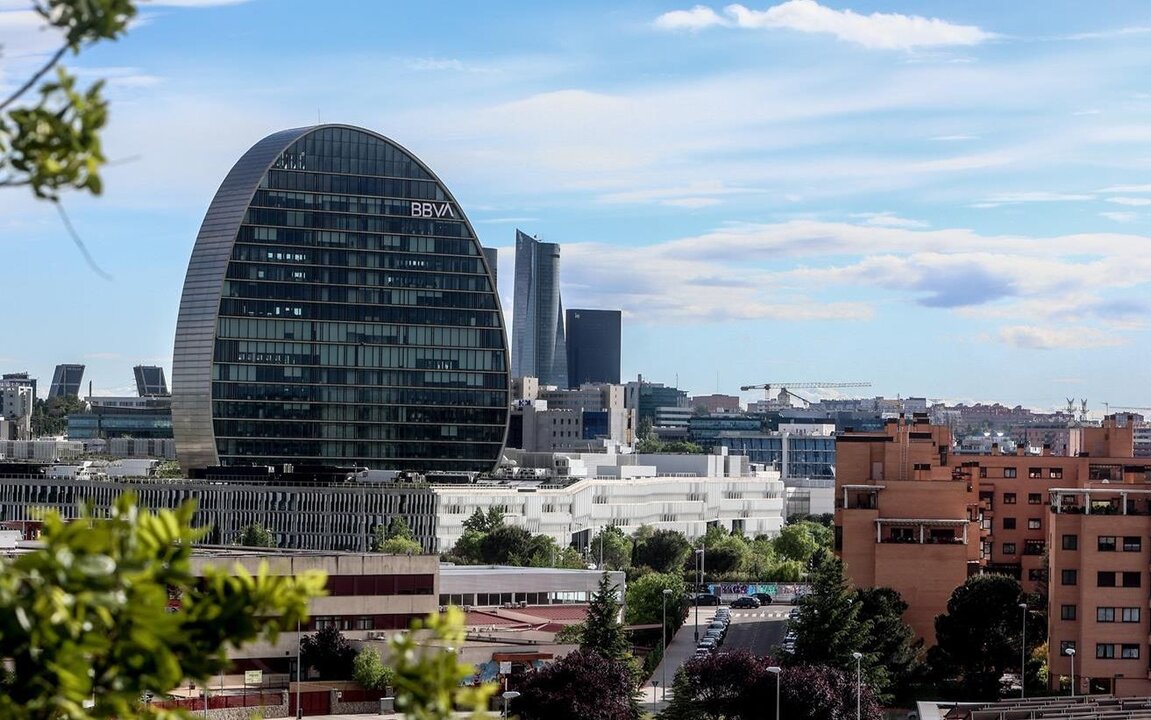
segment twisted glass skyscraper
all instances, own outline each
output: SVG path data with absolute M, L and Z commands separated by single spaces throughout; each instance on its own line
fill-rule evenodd
M 514 286 L 514 306 L 512 352 L 512 375 L 516 377 L 531 376 L 537 377 L 542 385 L 553 385 L 562 388 L 568 388 L 567 356 L 559 281 L 560 249 L 558 244 L 541 242 L 517 229 Z
M 508 426 L 509 380 L 504 326 L 492 272 L 469 221 L 443 183 L 419 160 L 391 140 L 363 129 L 335 124 L 280 131 L 255 144 L 233 167 L 210 205 L 191 256 L 180 305 L 173 360 L 173 429 L 183 470 L 216 465 L 295 463 L 336 464 L 407 470 L 489 470 L 499 459 Z

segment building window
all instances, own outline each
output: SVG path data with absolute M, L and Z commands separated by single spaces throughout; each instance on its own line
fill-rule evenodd
M 1015 468 L 1003 468 L 1003 478 L 1014 478 L 1017 476 L 1017 472 Z
M 1038 479 L 1042 478 L 1042 468 L 1036 467 L 1030 467 L 1028 470 L 1028 479 Z
M 1076 641 L 1070 640 L 1060 641 L 1060 655 L 1065 657 L 1068 653 L 1068 650 L 1076 650 Z
M 1060 616 L 1061 620 L 1069 621 L 1073 621 L 1077 619 L 1077 606 L 1073 604 L 1063 604 L 1061 607 L 1061 612 Z
M 1077 585 L 1077 570 L 1073 569 L 1065 569 L 1061 571 L 1061 585 Z
M 1036 539 L 1027 539 L 1024 543 L 1024 554 L 1033 556 L 1042 555 L 1045 550 L 1045 541 Z
M 1103 552 L 1113 552 L 1116 548 L 1116 536 L 1099 536 L 1098 538 L 1097 547 L 1098 551 Z
M 1126 571 L 1121 573 L 1122 579 L 1122 587 L 1133 588 L 1141 587 L 1141 572 L 1135 571 Z
M 1078 550 L 1078 542 L 1077 535 L 1071 534 L 1066 534 L 1062 536 L 1062 548 L 1065 550 Z
M 1041 529 L 1041 518 L 1028 518 L 1028 529 Z
M 1016 518 L 1003 518 L 1002 526 L 1004 530 L 1012 530 L 1016 528 Z
M 1115 648 L 1114 644 L 1106 643 L 1100 643 L 1096 645 L 1096 655 L 1097 659 L 1110 659 L 1115 657 Z
M 1012 555 L 1016 553 L 1016 543 L 1002 543 L 1002 553 L 1006 555 Z
M 988 476 L 986 467 L 980 467 L 979 470 L 979 477 L 982 478 L 987 478 Z
M 1056 479 L 1061 479 L 1063 476 L 1063 472 L 1062 468 L 1049 468 L 1049 478 Z
M 1097 607 L 1097 622 L 1102 623 L 1111 623 L 1115 622 L 1115 607 Z
M 1042 493 L 1028 493 L 1028 504 L 1042 504 Z
M 1122 548 L 1124 552 L 1141 552 L 1141 537 L 1137 536 L 1124 536 Z
M 1097 587 L 1116 587 L 1116 572 L 1110 571 L 1097 571 Z
M 1140 646 L 1137 644 L 1125 644 L 1127 643 L 1121 645 L 1121 658 L 1126 659 L 1138 659 L 1140 655 Z
M 1126 607 L 1122 608 L 1121 617 L 1121 621 L 1125 623 L 1137 623 L 1141 621 L 1141 607 Z
M 1004 493 L 1003 500 L 1004 504 L 1016 504 L 1016 493 Z
M 1043 582 L 1047 580 L 1047 568 L 1030 568 L 1028 571 L 1028 578 L 1030 581 Z

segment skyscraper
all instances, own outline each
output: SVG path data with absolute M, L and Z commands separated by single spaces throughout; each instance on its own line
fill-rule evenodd
M 514 286 L 514 306 L 512 352 L 512 375 L 516 377 L 531 376 L 539 378 L 541 385 L 553 385 L 563 388 L 568 388 L 567 358 L 562 305 L 559 286 L 560 248 L 558 244 L 541 242 L 517 229 Z
M 85 365 L 79 364 L 58 364 L 55 369 L 48 397 L 79 396 Z
M 600 383 L 619 384 L 621 375 L 621 311 L 611 310 L 568 309 L 565 313 L 568 379 L 572 387 L 578 387 L 585 383 Z
M 146 366 L 140 365 L 133 368 L 138 393 L 139 397 L 158 396 L 165 396 L 169 395 L 163 368 L 158 366 Z
M 498 462 L 506 435 L 509 409 L 509 380 L 503 319 L 492 275 L 472 227 L 445 185 L 418 159 L 393 141 L 367 130 L 340 124 L 279 131 L 256 144 L 233 166 L 210 205 L 191 256 L 180 305 L 173 360 L 173 429 L 183 470 L 218 465 L 294 463 L 339 464 L 403 470 L 489 470 Z

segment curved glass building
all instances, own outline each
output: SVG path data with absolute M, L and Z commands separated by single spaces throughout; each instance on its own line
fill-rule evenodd
M 232 168 L 214 197 L 197 237 L 183 288 L 175 339 L 172 385 L 173 430 L 183 470 L 216 465 L 299 463 L 426 471 L 490 470 L 498 460 L 506 437 L 509 411 L 508 355 L 501 310 L 491 268 L 468 220 L 444 184 L 419 160 L 393 141 L 364 129 L 336 124 L 275 132 L 255 145 Z

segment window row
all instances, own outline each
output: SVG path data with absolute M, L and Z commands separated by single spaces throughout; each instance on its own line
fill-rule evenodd
M 348 369 L 342 381 L 351 384 L 358 382 L 357 375 L 399 369 L 502 372 L 506 370 L 504 352 L 497 350 L 476 350 L 441 348 L 392 348 L 376 346 L 325 345 L 284 349 L 252 347 L 262 345 L 300 345 L 289 343 L 249 343 L 242 341 L 221 340 L 216 343 L 213 360 L 218 363 L 229 363 L 250 368 L 242 374 L 249 374 L 262 365 L 293 366 L 289 369 L 272 373 L 273 380 L 282 372 L 284 377 L 303 379 L 305 370 L 311 370 L 312 377 L 320 369 L 337 370 L 330 375 L 337 377 L 339 368 L 363 368 L 363 370 Z
M 492 375 L 499 381 L 491 383 L 492 387 L 485 389 L 444 388 L 421 386 L 379 387 L 342 387 L 320 384 L 312 385 L 259 384 L 245 383 L 213 382 L 212 398 L 217 401 L 240 400 L 331 403 L 336 404 L 390 404 L 459 407 L 492 407 L 506 409 L 508 405 L 507 375 Z M 436 376 L 443 373 L 429 373 Z
M 242 222 L 249 225 L 308 228 L 307 229 L 411 235 L 426 235 L 446 237 L 469 237 L 464 222 L 454 219 L 436 219 L 406 216 L 398 217 L 343 214 L 253 207 L 249 207 Z M 412 211 L 409 204 L 409 211 L 408 216 Z
M 368 405 L 360 404 L 342 405 L 315 403 L 214 402 L 212 406 L 214 419 L 242 419 L 306 421 L 329 423 L 353 422 L 388 423 L 490 425 L 501 425 L 506 422 L 508 411 L 504 408 L 489 408 L 386 405 Z
M 1016 529 L 1017 525 L 1017 519 L 1012 517 L 1005 517 L 1002 521 L 1002 528 L 1005 530 L 1009 530 Z M 1027 518 L 1027 529 L 1042 529 L 1042 522 L 1041 518 Z
M 995 468 L 989 468 L 984 466 L 979 469 L 979 478 L 1000 477 L 1009 479 L 1018 477 L 1018 469 L 1013 467 Z M 1039 479 L 1043 478 L 1054 479 L 1061 479 L 1063 476 L 1063 469 L 1052 467 L 1048 468 L 1034 467 L 1028 467 L 1028 479 Z
M 463 256 L 476 256 L 480 253 L 478 243 L 465 232 L 462 237 L 437 237 L 424 234 L 416 235 L 405 235 L 305 228 L 256 225 L 241 225 L 236 234 L 235 242 L 241 244 L 271 245 L 279 247 L 300 248 L 325 248 L 375 252 L 422 253 Z
M 483 443 L 451 441 L 421 441 L 411 442 L 389 441 L 310 440 L 270 438 L 217 438 L 217 446 L 220 456 L 243 461 L 247 464 L 265 464 L 272 465 L 283 462 L 283 458 L 292 457 L 302 464 L 311 459 L 320 464 L 334 464 L 333 459 L 342 465 L 354 463 L 361 464 L 375 460 L 389 460 L 394 469 L 410 469 L 417 462 L 428 469 L 475 469 L 475 459 L 489 460 L 494 464 L 502 447 L 503 433 L 502 428 L 492 442 Z
M 290 248 L 278 242 L 271 246 L 238 242 L 233 246 L 231 260 L 242 262 L 273 263 L 291 263 L 305 266 L 305 270 L 315 266 L 350 269 L 359 268 L 419 272 L 480 274 L 486 276 L 486 270 L 479 256 L 468 257 L 453 255 L 383 252 L 331 249 Z
M 378 288 L 400 288 L 476 292 L 491 292 L 491 285 L 486 275 L 477 274 L 471 275 L 440 274 L 425 272 L 411 272 L 350 269 L 339 267 L 296 266 L 272 263 L 240 262 L 229 263 L 226 278 L 236 280 L 265 280 L 298 283 L 318 283 L 324 285 Z
M 1097 549 L 1101 552 L 1112 552 L 1116 551 L 1117 547 L 1121 547 L 1124 552 L 1141 552 L 1141 536 L 1122 536 L 1122 544 L 1119 545 L 1117 536 L 1098 536 L 1097 541 Z
M 351 303 L 358 304 L 493 310 L 497 308 L 496 295 L 488 291 L 469 292 L 420 289 L 365 288 L 302 282 L 277 282 L 257 280 L 225 280 L 221 292 L 222 297 L 310 302 Z M 294 271 L 304 275 L 304 270 Z
M 322 321 L 382 323 L 498 328 L 502 326 L 499 312 L 493 309 L 489 310 L 476 309 L 466 310 L 404 306 L 345 304 L 333 304 L 268 300 L 256 300 L 226 297 L 221 300 L 219 314 L 223 316 L 292 320 L 303 319 Z
M 1027 498 L 1028 504 L 1038 505 L 1044 503 L 1042 493 L 1028 493 Z M 1017 493 L 1003 493 L 1003 504 L 1017 504 Z
M 1024 541 L 1023 552 L 1024 555 L 1042 555 L 1045 549 L 1045 541 L 1037 539 L 1028 539 Z M 1014 542 L 1004 542 L 1001 547 L 1002 554 L 1009 555 L 1017 554 L 1017 544 Z
M 401 324 L 381 324 L 328 322 L 320 323 L 298 320 L 273 319 L 231 318 L 224 317 L 217 321 L 217 337 L 247 340 L 287 340 L 327 342 L 345 342 L 373 345 L 424 345 L 444 347 L 483 348 L 504 349 L 504 335 L 501 330 L 466 327 L 444 327 L 412 326 Z
M 1120 644 L 1108 643 L 1096 643 L 1096 659 L 1113 659 L 1117 657 L 1123 659 L 1138 659 L 1140 656 L 1140 645 L 1132 643 L 1131 644 L 1125 643 Z

